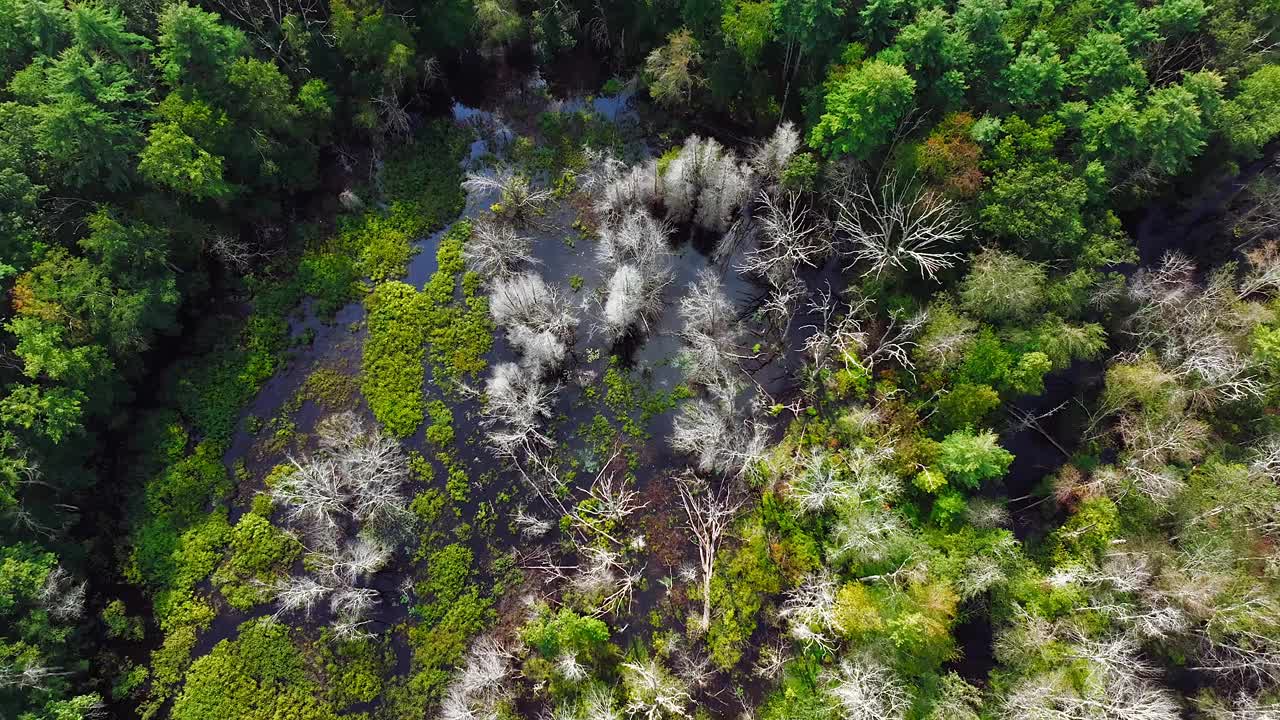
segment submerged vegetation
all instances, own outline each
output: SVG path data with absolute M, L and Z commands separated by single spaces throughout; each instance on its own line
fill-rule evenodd
M 384 720 L 758 718 L 762 720 L 1255 720 L 1280 716 L 1280 181 L 1280 9 L 1270 2 L 1176 0 L 803 3 L 786 0 L 648 4 L 403 0 L 0 0 L 0 280 L 8 300 L 0 414 L 0 717 L 21 720 L 291 718 Z

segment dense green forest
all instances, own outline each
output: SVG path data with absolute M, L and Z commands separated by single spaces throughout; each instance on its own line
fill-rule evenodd
M 0 360 L 0 718 L 185 720 L 757 718 L 761 720 L 1264 720 L 1280 718 L 1280 0 L 0 0 Z

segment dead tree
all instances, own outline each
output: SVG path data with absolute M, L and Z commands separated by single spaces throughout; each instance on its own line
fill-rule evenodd
M 693 221 L 702 228 L 723 233 L 729 228 L 736 210 L 740 208 L 751 198 L 751 167 L 740 164 L 736 155 L 713 139 L 704 139 L 695 135 L 688 138 L 660 178 L 660 195 L 668 217 L 677 222 Z
M 691 699 L 687 689 L 681 681 L 675 678 L 654 656 L 645 661 L 624 663 L 621 667 L 622 678 L 629 700 L 625 711 L 633 717 L 641 717 L 647 720 L 661 720 L 668 717 L 688 717 L 687 707 Z
M 784 172 L 801 145 L 800 133 L 790 121 L 784 121 L 778 125 L 772 135 L 753 149 L 749 162 L 757 177 L 775 184 L 781 181 Z
M 799 640 L 813 643 L 829 651 L 834 651 L 836 635 L 839 630 L 835 612 L 837 587 L 835 580 L 829 571 L 824 569 L 810 574 L 798 586 L 787 593 L 779 616 L 790 624 L 792 636 Z
M 887 270 L 907 271 L 914 267 L 923 278 L 934 279 L 937 273 L 951 267 L 961 255 L 946 248 L 961 241 L 971 227 L 959 206 L 949 200 L 910 181 L 900 182 L 896 175 L 890 174 L 875 190 L 866 178 L 851 187 L 849 196 L 837 202 L 841 210 L 835 228 L 846 237 L 848 245 L 844 252 L 851 261 L 848 269 L 861 265 L 865 267 L 863 274 L 878 277 Z
M 547 385 L 533 372 L 514 363 L 502 363 L 495 366 L 486 384 L 484 413 L 486 418 L 484 424 L 489 428 L 488 439 L 500 456 L 516 461 L 550 447 L 554 443 L 542 431 L 542 424 L 551 417 L 551 401 L 560 385 Z
M 532 240 L 508 224 L 482 218 L 474 223 L 471 237 L 463 246 L 463 257 L 468 268 L 491 280 L 513 275 L 521 268 L 538 263 L 532 252 Z
M 1136 720 L 1173 720 L 1180 717 L 1179 706 L 1173 694 L 1155 683 L 1158 673 L 1140 658 L 1137 646 L 1130 637 L 1121 636 L 1101 639 L 1078 639 L 1067 651 L 1076 664 L 1065 663 L 1026 678 L 1011 688 L 1000 710 L 1000 716 L 1012 720 L 1091 720 L 1102 717 Z M 1083 681 L 1071 677 L 1084 673 Z
M 740 418 L 733 399 L 722 394 L 716 394 L 709 398 L 696 398 L 683 403 L 674 421 L 671 442 L 673 449 L 696 457 L 700 472 L 739 475 L 751 469 L 752 465 L 764 455 L 767 443 L 766 426 L 752 417 Z
M 875 302 L 871 299 L 853 294 L 846 306 L 841 304 L 828 286 L 818 289 L 810 303 L 810 313 L 818 319 L 805 327 L 810 333 L 804 344 L 804 351 L 809 355 L 813 369 L 827 368 L 837 361 L 846 367 L 860 367 L 871 375 L 879 362 L 892 362 L 909 371 L 915 370 L 910 351 L 917 346 L 916 338 L 928 322 L 927 312 L 908 317 L 892 314 L 886 320 L 877 321 L 873 312 Z
M 469 651 L 465 665 L 450 683 L 440 706 L 440 720 L 476 720 L 495 717 L 499 703 L 511 694 L 512 663 L 513 655 L 492 636 L 484 636 L 475 641 Z
M 776 288 L 795 278 L 801 267 L 816 268 L 833 253 L 834 245 L 829 226 L 821 215 L 814 213 L 798 193 L 791 192 L 762 190 L 757 197 L 759 212 L 758 246 L 744 257 L 739 270 L 764 278 Z
M 559 367 L 567 356 L 578 321 L 569 303 L 555 287 L 546 283 L 539 274 L 526 272 L 521 274 L 502 278 L 495 283 L 490 296 L 490 312 L 496 324 L 507 329 L 508 339 L 521 351 L 524 364 L 540 375 Z
M 300 529 L 314 576 L 284 578 L 276 584 L 277 615 L 301 611 L 309 616 L 326 599 L 335 618 L 334 631 L 352 637 L 362 634 L 366 615 L 378 601 L 378 591 L 359 585 L 387 564 L 394 548 L 403 538 L 403 529 L 412 517 L 401 489 L 409 474 L 407 457 L 397 442 L 366 426 L 356 414 L 348 412 L 327 417 L 317 424 L 318 449 L 313 455 L 291 460 L 293 471 L 281 477 L 272 489 L 272 496 L 284 506 L 286 522 Z
M 726 293 L 718 275 L 712 269 L 703 269 L 680 302 L 679 312 L 683 322 L 681 332 L 684 341 L 689 379 L 704 386 L 718 388 L 731 388 L 740 382 L 741 371 L 738 362 L 748 356 L 740 348 L 744 332 L 738 317 L 738 312 Z
M 529 178 L 506 167 L 500 167 L 491 175 L 470 172 L 463 183 L 463 188 L 470 193 L 492 193 L 498 195 L 498 204 L 495 208 L 505 218 L 517 226 L 523 227 L 534 224 L 544 211 L 545 206 L 552 194 L 549 189 L 534 187 Z
M 698 544 L 703 603 L 700 625 L 704 633 L 710 626 L 711 598 L 711 583 L 714 573 L 716 556 L 725 532 L 731 527 L 744 501 L 733 489 L 733 481 L 720 482 L 718 488 L 698 477 L 689 470 L 675 479 L 687 520 L 687 527 Z
M 906 687 L 891 669 L 868 655 L 843 659 L 836 669 L 825 674 L 827 692 L 833 697 L 845 720 L 899 720 L 904 717 L 911 704 Z

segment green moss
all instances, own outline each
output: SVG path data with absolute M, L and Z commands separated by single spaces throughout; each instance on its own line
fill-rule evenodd
M 243 610 L 271 599 L 271 582 L 283 576 L 302 551 L 301 543 L 291 535 L 275 527 L 263 516 L 251 513 L 243 515 L 231 532 L 231 554 L 214 575 L 213 581 L 232 606 Z
M 427 326 L 417 292 L 412 286 L 398 282 L 388 282 L 379 286 L 366 299 L 369 334 L 364 346 L 361 381 L 361 388 L 374 415 L 390 434 L 401 438 L 412 435 L 421 424 L 424 416 L 423 377 L 424 344 Z
M 327 720 L 337 717 L 327 703 L 318 701 L 321 689 L 306 674 L 302 656 L 294 646 L 287 628 L 267 618 L 242 624 L 238 638 L 220 641 L 209 654 L 196 660 L 187 673 L 182 691 L 173 704 L 171 716 L 174 720 L 276 720 L 282 718 L 293 720 Z
M 427 404 L 427 411 L 431 419 L 431 423 L 426 430 L 426 439 L 442 450 L 450 448 L 454 442 L 453 416 L 451 411 L 445 403 L 439 400 L 433 400 Z
M 350 407 L 358 390 L 359 384 L 356 378 L 350 374 L 336 369 L 321 367 L 313 371 L 307 378 L 301 390 L 301 396 L 329 410 L 335 410 Z
M 430 359 L 438 384 L 445 386 L 442 380 L 458 380 L 467 375 L 477 377 L 487 366 L 484 356 L 492 348 L 493 328 L 488 309 L 488 299 L 479 292 L 479 277 L 472 273 L 464 273 L 462 247 L 472 234 L 469 222 L 459 222 L 452 226 L 441 239 L 437 253 L 438 268 L 429 280 L 423 291 L 422 311 L 424 315 L 430 344 Z M 460 291 L 462 302 L 457 302 Z

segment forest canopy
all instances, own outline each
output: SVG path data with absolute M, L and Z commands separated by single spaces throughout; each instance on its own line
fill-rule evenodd
M 290 718 L 381 720 L 758 718 L 762 720 L 1259 720 L 1280 714 L 1280 2 L 1231 0 L 672 0 L 0 0 L 0 335 L 0 717 L 22 720 Z

